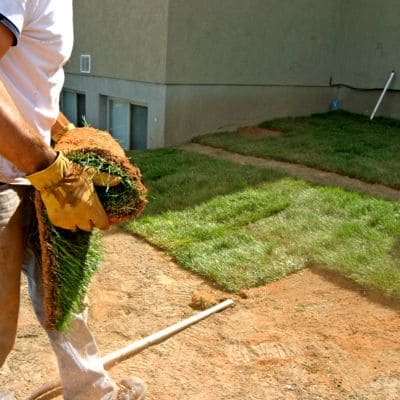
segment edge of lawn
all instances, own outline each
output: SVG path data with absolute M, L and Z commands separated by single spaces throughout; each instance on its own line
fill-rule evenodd
M 305 117 L 291 117 L 274 119 L 260 123 L 257 127 L 283 132 L 283 136 L 273 137 L 261 137 L 251 138 L 237 131 L 210 133 L 193 138 L 192 142 L 223 149 L 240 154 L 294 163 L 359 179 L 369 183 L 378 183 L 396 189 L 400 189 L 400 160 L 398 156 L 400 152 L 400 121 L 393 119 L 380 117 L 370 121 L 368 117 L 339 110 L 327 113 L 315 114 Z
M 178 149 L 164 149 L 130 153 L 142 171 L 145 183 L 149 186 L 150 205 L 142 217 L 123 225 L 124 229 L 138 235 L 167 252 L 183 267 L 208 278 L 226 290 L 234 292 L 268 283 L 313 264 L 338 272 L 365 287 L 377 289 L 389 296 L 400 298 L 400 227 L 398 220 L 400 214 L 400 203 L 388 201 L 338 188 L 316 185 L 270 169 L 241 165 Z

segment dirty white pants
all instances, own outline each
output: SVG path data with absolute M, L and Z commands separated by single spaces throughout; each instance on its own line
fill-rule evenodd
M 33 248 L 38 241 L 32 200 L 33 192 L 29 186 L 20 186 L 0 185 L 0 366 L 2 365 L 14 344 L 16 334 L 19 306 L 21 270 L 25 273 L 28 279 L 30 297 L 39 322 L 43 325 L 44 316 L 43 307 L 43 295 L 40 276 L 40 264 Z M 66 334 L 55 331 L 46 331 L 57 358 L 61 380 L 64 388 L 64 400 L 110 400 L 114 397 L 115 387 L 103 368 L 96 343 L 88 328 L 84 313 L 78 315 L 73 319 L 70 331 Z M 1 391 L 8 388 L 0 388 Z

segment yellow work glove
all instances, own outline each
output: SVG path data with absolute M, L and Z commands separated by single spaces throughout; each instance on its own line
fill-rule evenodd
M 111 176 L 106 173 L 100 173 L 93 169 L 84 167 L 69 160 L 60 152 L 55 160 L 50 166 L 43 170 L 27 176 L 34 187 L 40 192 L 42 200 L 46 208 L 49 219 L 55 226 L 74 231 L 78 228 L 85 231 L 90 231 L 95 227 L 102 229 L 108 228 L 109 224 L 108 218 L 95 190 L 94 185 L 103 186 L 114 186 L 119 184 L 121 178 Z

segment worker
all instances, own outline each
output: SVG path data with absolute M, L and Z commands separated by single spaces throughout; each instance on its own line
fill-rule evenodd
M 96 227 L 105 230 L 108 226 L 108 218 L 97 196 L 90 177 L 80 173 L 78 166 L 53 150 L 50 145 L 50 133 L 59 113 L 59 98 L 64 79 L 63 66 L 71 54 L 73 42 L 72 0 L 1 0 L 0 5 L 0 311 L 0 367 L 4 363 L 14 344 L 16 334 L 19 303 L 21 270 L 28 278 L 30 295 L 35 312 L 42 325 L 44 317 L 40 264 L 35 246 L 36 218 L 32 201 L 34 188 L 40 192 L 50 220 L 58 227 L 74 230 L 78 228 L 89 231 Z M 140 379 L 128 378 L 117 384 L 113 382 L 104 370 L 96 343 L 86 324 L 85 313 L 83 309 L 81 314 L 75 315 L 67 334 L 52 330 L 46 331 L 58 362 L 64 400 L 137 400 L 145 398 L 146 387 Z M 13 399 L 12 393 L 0 392 L 0 400 Z M 65 196 L 54 195 L 55 187 Z

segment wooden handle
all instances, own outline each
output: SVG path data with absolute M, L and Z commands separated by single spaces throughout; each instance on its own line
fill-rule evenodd
M 228 299 L 206 310 L 192 316 L 171 326 L 135 342 L 123 348 L 103 357 L 102 361 L 105 369 L 108 370 L 117 364 L 139 353 L 147 348 L 162 342 L 181 331 L 217 312 L 219 312 L 235 304 L 231 299 Z M 61 381 L 54 381 L 46 384 L 37 390 L 28 397 L 27 400 L 51 400 L 62 393 Z

